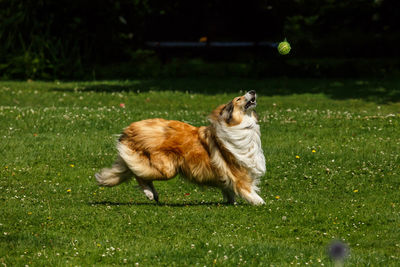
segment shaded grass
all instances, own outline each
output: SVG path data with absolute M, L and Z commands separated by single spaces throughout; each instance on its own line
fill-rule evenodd
M 331 264 L 325 252 L 326 245 L 335 239 L 342 239 L 351 246 L 349 265 L 395 266 L 399 262 L 400 242 L 399 176 L 400 128 L 399 105 L 391 95 L 367 93 L 357 96 L 359 89 L 351 87 L 361 81 L 275 80 L 185 80 L 152 81 L 43 83 L 0 82 L 0 149 L 2 159 L 0 163 L 0 262 L 10 265 L 135 265 L 143 266 L 158 265 L 170 266 L 199 265 L 275 265 L 286 266 L 292 264 L 327 265 Z M 160 195 L 161 205 L 148 201 L 131 182 L 114 188 L 97 188 L 92 174 L 112 162 L 115 156 L 115 136 L 132 121 L 153 117 L 182 120 L 195 125 L 207 124 L 207 115 L 216 106 L 229 100 L 243 89 L 256 89 L 260 95 L 257 110 L 261 120 L 262 141 L 267 163 L 267 172 L 261 183 L 261 195 L 268 204 L 261 207 L 250 206 L 242 201 L 236 206 L 223 206 L 221 193 L 216 189 L 198 187 L 178 179 L 155 183 Z M 395 81 L 384 81 L 380 83 L 396 93 Z M 373 88 L 380 87 L 378 81 L 362 81 Z M 331 93 L 339 82 L 347 89 Z

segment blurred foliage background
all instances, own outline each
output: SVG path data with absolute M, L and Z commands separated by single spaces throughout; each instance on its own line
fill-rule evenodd
M 194 0 L 190 1 L 180 0 L 169 1 L 155 0 L 0 0 L 0 79 L 90 79 L 204 75 L 230 75 L 252 77 L 284 75 L 292 75 L 304 77 L 355 76 L 384 76 L 399 72 L 400 66 L 399 59 L 400 31 L 397 17 L 400 11 L 400 2 L 393 0 L 321 0 L 265 0 L 243 1 Z M 208 41 L 265 41 L 278 42 L 287 37 L 293 49 L 289 56 L 281 56 L 272 48 L 236 49 L 171 49 L 164 51 L 154 50 L 145 45 L 147 41 L 197 41 L 206 36 Z

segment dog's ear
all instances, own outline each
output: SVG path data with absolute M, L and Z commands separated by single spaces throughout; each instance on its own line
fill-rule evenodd
M 233 105 L 232 101 L 230 102 L 224 106 L 220 113 L 221 118 L 226 121 L 227 125 L 228 124 L 231 122 L 232 118 L 232 114 L 234 109 L 234 105 Z

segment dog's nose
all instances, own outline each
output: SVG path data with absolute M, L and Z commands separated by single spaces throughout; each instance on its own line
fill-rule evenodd
M 254 95 L 256 94 L 256 91 L 254 90 L 252 90 L 248 92 L 249 94 Z

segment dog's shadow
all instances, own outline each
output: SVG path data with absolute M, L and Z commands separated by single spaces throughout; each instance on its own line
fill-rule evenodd
M 178 203 L 174 203 L 152 202 L 119 202 L 105 201 L 102 201 L 98 202 L 88 202 L 88 205 L 93 206 L 150 206 L 171 207 L 178 207 L 199 206 L 217 206 L 215 207 L 224 206 L 234 206 L 241 205 L 240 203 L 232 204 L 217 202 L 196 202 Z

